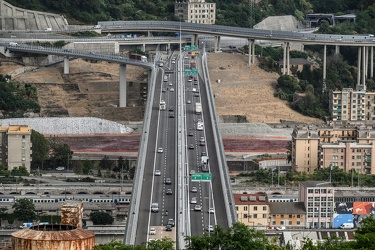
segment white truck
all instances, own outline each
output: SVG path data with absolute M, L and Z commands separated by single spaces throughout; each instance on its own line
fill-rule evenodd
M 197 114 L 201 114 L 202 112 L 202 104 L 198 102 L 195 104 L 196 111 L 194 112 Z
M 344 223 L 339 227 L 342 229 L 353 229 L 354 228 L 354 224 L 352 223 Z

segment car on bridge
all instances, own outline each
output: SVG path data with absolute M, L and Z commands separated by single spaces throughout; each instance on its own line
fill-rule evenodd
M 168 224 L 166 226 L 166 231 L 172 231 L 172 225 Z
M 213 225 L 209 225 L 206 230 L 209 232 L 213 232 L 214 230 L 214 226 Z
M 172 195 L 173 194 L 172 189 L 167 189 L 166 194 L 168 195 Z
M 192 187 L 191 192 L 193 193 L 197 193 L 197 187 Z
M 150 228 L 149 233 L 149 235 L 156 235 L 156 229 L 154 228 Z
M 194 207 L 194 211 L 201 211 L 202 210 L 202 206 L 200 205 L 195 205 Z
M 161 171 L 159 170 L 155 170 L 155 171 L 154 175 L 157 176 L 161 176 Z
M 173 218 L 169 218 L 168 221 L 167 225 L 171 225 L 173 228 L 175 226 L 175 222 Z
M 172 178 L 166 178 L 165 181 L 166 186 L 167 185 L 171 185 L 172 184 L 171 179 Z
M 197 202 L 197 198 L 196 197 L 192 197 L 191 200 L 190 204 L 191 203 L 192 204 L 196 204 Z
M 158 153 L 163 153 L 163 148 L 158 148 L 158 152 L 157 150 Z

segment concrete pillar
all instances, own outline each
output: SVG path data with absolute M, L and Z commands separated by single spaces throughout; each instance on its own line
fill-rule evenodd
M 216 41 L 220 38 L 217 36 L 215 36 L 214 49 L 216 50 L 214 52 L 218 51 L 217 50 L 217 46 L 218 42 Z
M 284 76 L 286 73 L 286 42 L 284 42 L 283 45 L 283 67 L 282 72 Z
M 250 66 L 252 62 L 251 59 L 252 50 L 251 52 L 252 49 L 252 40 L 250 39 L 248 39 L 248 66 Z
M 340 46 L 339 45 L 335 45 L 335 52 L 336 56 L 338 54 L 340 54 Z
M 358 47 L 358 53 L 357 66 L 358 70 L 357 77 L 357 85 L 360 85 L 360 80 L 361 64 L 361 47 Z
M 365 49 L 365 53 L 366 57 L 365 62 L 366 66 L 365 64 L 365 78 L 368 79 L 368 59 L 369 49 L 366 45 Z
M 126 107 L 126 89 L 127 85 L 126 78 L 126 64 L 122 64 L 121 66 L 120 64 L 120 72 L 119 93 L 119 107 Z
M 326 65 L 327 67 L 326 63 L 327 65 L 326 60 L 326 45 L 324 45 L 323 56 L 323 84 L 325 84 L 326 78 Z
M 152 37 L 152 35 L 151 31 L 148 31 L 147 34 L 148 37 Z
M 290 44 L 291 43 L 287 42 L 287 52 L 286 50 L 287 54 L 287 66 L 286 64 L 287 68 L 287 75 L 290 75 Z
M 216 36 L 215 47 L 215 52 L 221 51 L 220 50 L 220 43 L 221 37 L 220 36 Z
M 371 46 L 370 49 L 370 78 L 373 78 L 374 75 L 373 72 L 374 65 L 373 64 L 374 60 L 373 62 L 374 58 L 373 57 L 374 52 L 373 50 L 373 46 Z
M 363 46 L 362 51 L 362 68 L 363 66 L 362 71 L 362 85 L 364 86 L 364 90 L 366 90 L 365 83 L 366 79 L 365 78 L 365 64 L 366 66 L 365 62 L 366 56 L 365 54 L 366 48 L 367 47 Z
M 145 52 L 146 50 L 146 44 L 143 44 L 142 47 L 142 51 Z
M 64 74 L 69 74 L 69 57 L 64 57 Z
M 255 64 L 255 40 L 252 40 L 252 64 Z
M 191 45 L 198 46 L 198 34 L 192 34 L 191 37 Z

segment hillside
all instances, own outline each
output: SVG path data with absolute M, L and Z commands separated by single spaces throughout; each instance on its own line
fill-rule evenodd
M 37 70 L 27 72 L 14 77 L 14 80 L 25 83 L 33 83 L 37 88 L 42 116 L 56 116 L 60 117 L 67 116 L 94 116 L 124 123 L 142 120 L 142 108 L 138 107 L 118 110 L 115 106 L 118 102 L 118 65 L 104 62 L 92 63 L 79 59 L 71 61 L 70 76 L 63 75 L 63 65 L 59 64 L 49 67 L 43 67 Z M 227 116 L 245 115 L 249 122 L 278 123 L 282 120 L 291 120 L 299 122 L 315 123 L 319 120 L 303 116 L 289 108 L 286 102 L 274 97 L 274 88 L 278 75 L 266 72 L 256 66 L 246 67 L 246 57 L 240 54 L 218 53 L 209 53 L 208 61 L 218 115 Z M 128 82 L 145 82 L 145 73 L 142 69 L 128 66 Z M 9 74 L 15 70 L 24 67 L 10 63 L 2 63 L 0 67 L 0 74 Z M 134 84 L 133 89 L 134 93 L 140 92 L 141 84 Z M 217 83 L 217 79 L 221 79 L 221 84 Z

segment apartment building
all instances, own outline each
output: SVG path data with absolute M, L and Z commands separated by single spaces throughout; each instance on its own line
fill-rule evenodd
M 334 123 L 349 124 L 358 124 L 362 123 L 369 124 L 373 124 L 375 121 L 375 92 L 367 92 L 359 88 L 358 90 L 354 90 L 351 88 L 345 88 L 340 91 L 330 91 L 329 111 L 331 116 L 331 118 Z
M 208 24 L 215 24 L 216 16 L 216 3 L 206 3 L 205 0 L 186 0 L 184 1 L 180 1 L 175 3 L 175 16 L 184 21 L 185 22 L 193 23 Z
M 332 127 L 296 126 L 292 134 L 292 168 L 296 171 L 301 172 L 312 173 L 315 169 L 336 166 L 346 171 L 350 171 L 353 169 L 362 173 L 375 174 L 375 161 L 372 161 L 372 155 L 375 155 L 375 131 L 370 128 L 358 127 L 351 125 L 347 125 L 344 127 Z
M 326 182 L 312 181 L 308 181 L 304 182 L 300 182 L 299 187 L 299 201 L 303 203 L 306 209 L 306 215 L 305 224 L 306 228 L 329 228 L 333 226 L 334 196 L 334 189 L 331 184 Z
M 250 227 L 255 228 L 265 228 L 269 226 L 269 205 L 267 199 L 266 193 L 257 193 L 255 194 L 234 194 L 234 197 L 237 214 L 238 221 Z
M 292 137 L 292 167 L 295 171 L 300 172 L 313 173 L 317 167 L 319 162 L 318 156 L 319 156 L 318 150 L 319 146 L 319 139 L 318 129 L 315 127 L 297 127 L 293 130 Z
M 11 125 L 8 127 L 2 127 L 0 124 L 0 151 L 0 161 L 3 165 L 9 169 L 16 167 L 23 166 L 30 172 L 30 166 L 32 149 L 31 138 L 31 128 L 27 125 L 21 125 L 19 126 Z
M 306 212 L 303 202 L 269 202 L 270 212 L 270 227 L 278 227 L 293 228 L 300 227 L 305 228 L 305 224 Z

